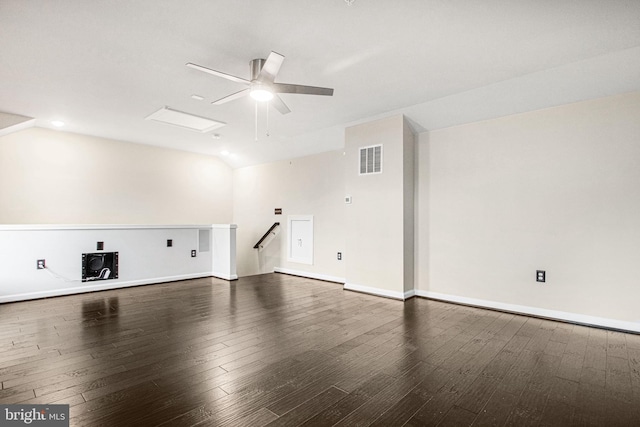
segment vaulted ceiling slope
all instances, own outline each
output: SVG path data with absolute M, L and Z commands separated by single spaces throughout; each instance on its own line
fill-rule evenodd
M 0 108 L 2 112 L 36 118 L 36 126 L 50 127 L 50 120 L 63 120 L 68 131 L 219 156 L 224 149 L 236 155 L 224 158 L 233 168 L 342 148 L 344 126 L 395 113 L 405 113 L 418 132 L 640 89 L 640 0 L 533 1 L 515 0 L 355 0 L 350 7 L 344 0 L 249 1 L 227 0 L 118 0 L 106 2 L 79 0 L 42 1 L 0 0 Z M 292 112 L 284 116 L 260 104 L 258 112 L 258 142 L 254 139 L 255 105 L 249 96 L 219 106 L 210 103 L 245 86 L 185 67 L 188 61 L 248 79 L 250 59 L 265 58 L 271 50 L 286 56 L 278 77 L 278 81 L 335 88 L 334 97 L 281 94 Z M 209 133 L 199 133 L 151 121 L 144 118 L 165 106 L 227 124 Z

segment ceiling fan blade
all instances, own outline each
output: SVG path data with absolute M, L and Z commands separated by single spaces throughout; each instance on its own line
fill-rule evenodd
M 302 94 L 317 95 L 332 96 L 335 89 L 331 88 L 318 87 L 290 84 L 274 83 L 272 86 L 275 93 L 289 93 Z
M 272 51 L 267 58 L 257 78 L 262 81 L 267 81 L 271 83 L 273 82 L 279 71 L 284 60 L 284 56 Z
M 187 63 L 186 66 L 200 71 L 220 77 L 239 83 L 250 84 L 250 81 L 245 79 L 228 74 L 218 71 L 214 70 L 195 64 L 191 63 Z
M 276 94 L 275 94 L 271 101 L 271 105 L 279 112 L 284 115 L 290 113 L 291 111 L 281 98 Z
M 229 95 L 212 102 L 212 104 L 217 105 L 223 104 L 228 102 L 242 97 L 250 93 L 248 88 L 235 93 Z

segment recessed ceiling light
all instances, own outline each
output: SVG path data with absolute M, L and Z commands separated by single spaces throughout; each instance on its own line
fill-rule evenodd
M 64 126 L 64 122 L 58 120 L 55 120 L 51 121 L 51 124 L 56 127 L 60 127 Z
M 221 151 L 221 155 L 226 156 L 227 156 L 231 153 L 228 152 L 230 151 L 225 150 Z
M 217 140 L 221 138 L 221 135 L 219 134 L 213 134 L 212 137 L 213 139 Z
M 201 96 L 196 94 L 192 94 L 191 97 L 193 99 L 201 101 L 204 100 L 204 97 Z

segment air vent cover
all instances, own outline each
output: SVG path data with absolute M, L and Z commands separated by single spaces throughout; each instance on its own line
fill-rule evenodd
M 227 123 L 220 122 L 207 118 L 193 115 L 166 107 L 164 107 L 159 110 L 146 117 L 147 120 L 151 120 L 172 125 L 202 133 L 204 133 L 224 126 Z
M 360 166 L 359 173 L 360 175 L 367 174 L 375 174 L 382 173 L 382 145 L 373 146 L 365 147 L 360 148 Z

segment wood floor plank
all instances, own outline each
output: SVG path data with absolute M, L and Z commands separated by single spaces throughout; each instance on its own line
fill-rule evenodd
M 377 394 L 391 382 L 392 378 L 384 374 L 379 373 L 368 380 L 359 387 L 337 402 L 321 411 L 301 425 L 306 426 L 331 426 L 343 419 L 357 408 L 361 406 L 367 401 Z
M 530 426 L 536 426 L 540 425 L 542 417 L 546 404 L 548 395 L 533 388 L 528 388 L 524 390 L 512 411 L 507 421 L 507 425 Z
M 640 391 L 640 349 L 632 348 L 628 348 L 629 360 L 630 373 L 632 385 L 635 389 Z
M 35 397 L 35 394 L 33 390 L 16 391 L 10 388 L 8 389 L 0 390 L 0 401 L 4 404 L 11 404 L 24 402 L 31 399 Z
M 371 426 L 402 426 L 440 390 L 444 387 L 451 378 L 449 371 L 442 368 L 438 368 L 429 373 L 419 384 L 373 422 Z
M 403 398 L 406 394 L 423 381 L 429 373 L 433 372 L 433 367 L 423 363 L 417 365 L 403 377 L 395 380 L 365 403 L 335 425 L 339 426 L 368 425 Z
M 633 394 L 630 369 L 628 359 L 610 356 L 607 356 L 606 385 L 606 393 L 608 397 L 623 401 L 629 403 L 633 401 Z
M 460 367 L 461 372 L 466 374 L 477 375 L 484 371 L 488 364 L 493 361 L 506 345 L 506 341 L 502 341 L 494 338 L 487 341 L 485 345 Z
M 625 342 L 627 346 L 627 348 L 632 348 L 638 350 L 640 350 L 640 334 L 624 334 L 625 338 Z
M 287 412 L 267 425 L 273 427 L 289 427 L 298 426 L 319 413 L 326 408 L 348 395 L 345 391 L 340 390 L 333 386 L 311 398 L 302 404 Z
M 438 389 L 431 399 L 426 400 L 425 404 L 417 411 L 413 415 L 404 425 L 408 427 L 431 426 L 438 425 L 461 397 L 477 377 L 469 375 L 464 375 L 457 372 L 449 372 L 445 379 L 446 383 Z M 443 370 L 442 366 L 439 370 Z
M 313 381 L 309 381 L 294 392 L 288 395 L 266 407 L 273 413 L 281 417 L 308 401 L 315 398 L 330 389 L 329 395 L 332 396 L 340 394 L 347 395 L 345 391 L 336 388 L 332 385 L 335 381 L 332 377 L 326 377 Z M 317 413 L 311 413 L 307 418 L 315 415 Z M 341 392 L 338 393 L 334 390 L 338 390 Z M 331 391 L 332 387 L 336 389 Z M 325 408 L 319 408 L 319 410 Z
M 260 408 L 260 409 L 243 418 L 238 421 L 237 425 L 241 426 L 262 427 L 267 425 L 278 418 L 278 416 L 274 414 L 266 408 Z M 209 423 L 201 424 L 204 426 L 208 425 L 215 426 L 215 421 Z
M 572 423 L 575 407 L 572 406 L 560 401 L 552 400 L 547 402 L 540 418 L 539 425 L 544 427 L 561 425 L 566 426 L 570 426 Z
M 640 337 L 635 335 L 417 298 L 402 302 L 343 290 L 338 284 L 278 274 L 245 277 L 233 282 L 207 278 L 14 303 L 0 306 L 0 403 L 69 404 L 72 426 L 154 425 L 177 426 L 291 426 L 374 425 L 378 426 L 515 425 L 561 426 L 594 425 L 640 425 Z
M 577 396 L 579 384 L 578 382 L 565 379 L 564 378 L 556 377 L 553 381 L 550 393 L 549 394 L 549 400 L 560 402 L 573 407 L 577 406 Z
M 607 357 L 615 357 L 624 359 L 628 359 L 627 345 L 626 344 L 625 334 L 619 332 L 613 331 L 607 331 Z
M 449 410 L 442 420 L 437 426 L 444 427 L 462 427 L 471 426 L 476 416 L 476 414 L 460 407 L 455 406 Z
M 560 361 L 556 375 L 558 377 L 577 382 L 580 380 L 581 375 L 583 366 L 584 356 L 569 353 L 565 353 Z
M 576 401 L 576 409 L 574 415 L 574 417 L 578 423 L 587 422 L 592 419 L 596 425 L 604 425 L 607 416 L 606 411 L 607 407 L 606 402 L 605 388 L 594 384 L 584 383 L 580 383 L 578 390 Z
M 511 412 L 518 400 L 518 396 L 500 389 L 497 389 L 489 398 L 483 409 L 480 410 L 473 424 L 475 426 L 481 427 L 490 426 L 504 426 Z
M 476 414 L 484 407 L 497 388 L 498 384 L 498 381 L 482 376 L 478 376 L 461 398 L 454 402 L 456 406 L 467 410 Z

